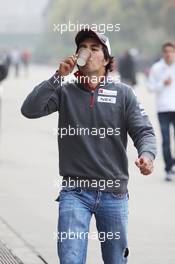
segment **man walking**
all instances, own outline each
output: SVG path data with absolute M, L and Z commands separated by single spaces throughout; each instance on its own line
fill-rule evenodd
M 170 139 L 170 126 L 173 125 L 175 131 L 175 44 L 168 42 L 163 45 L 162 48 L 163 58 L 153 65 L 150 72 L 149 79 L 149 90 L 156 93 L 157 106 L 158 118 L 160 125 L 162 137 L 162 142 L 163 154 L 165 165 L 165 181 L 172 181 L 174 176 L 172 168 L 175 163 L 175 158 L 172 154 Z
M 95 216 L 99 239 L 101 243 L 102 256 L 105 264 L 122 264 L 127 263 L 129 253 L 127 236 L 128 216 L 128 202 L 129 196 L 127 187 L 128 181 L 128 163 L 126 151 L 127 143 L 127 134 L 131 135 L 138 152 L 136 164 L 142 174 L 147 176 L 153 172 L 153 162 L 156 153 L 155 138 L 154 132 L 147 115 L 138 102 L 131 87 L 120 83 L 113 82 L 108 77 L 108 72 L 110 71 L 113 59 L 109 41 L 106 36 L 91 30 L 86 29 L 79 31 L 75 39 L 77 47 L 76 53 L 80 55 L 80 51 L 85 50 L 90 54 L 84 66 L 78 66 L 78 70 L 75 74 L 76 82 L 61 84 L 62 77 L 67 76 L 73 69 L 77 61 L 77 56 L 71 56 L 61 62 L 59 68 L 51 78 L 35 87 L 25 100 L 21 109 L 23 115 L 29 118 L 37 118 L 59 111 L 58 137 L 59 153 L 59 166 L 60 174 L 63 178 L 64 185 L 61 190 L 58 197 L 59 205 L 58 236 L 58 253 L 61 264 L 85 264 L 89 234 L 89 227 L 92 214 Z
M 123 82 L 129 85 L 134 86 L 137 84 L 136 77 L 136 67 L 134 59 L 130 53 L 129 51 L 126 51 L 119 61 L 119 71 L 121 78 L 122 82 Z

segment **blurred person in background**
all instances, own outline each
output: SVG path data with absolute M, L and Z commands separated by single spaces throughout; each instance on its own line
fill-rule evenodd
M 21 60 L 21 56 L 20 52 L 18 48 L 14 48 L 11 52 L 10 54 L 10 58 L 11 64 L 14 68 L 15 70 L 15 76 L 18 77 L 19 75 L 20 66 Z
M 28 49 L 26 48 L 22 51 L 21 56 L 21 58 L 25 72 L 25 75 L 28 76 L 29 60 L 30 62 L 31 55 Z
M 1 51 L 0 52 L 0 82 L 6 78 L 8 74 L 9 65 L 9 61 L 8 54 L 3 50 Z
M 162 137 L 162 144 L 163 156 L 165 164 L 165 181 L 172 181 L 175 173 L 172 168 L 175 163 L 175 157 L 172 153 L 171 145 L 170 130 L 171 124 L 174 129 L 174 136 L 175 134 L 175 44 L 170 42 L 166 42 L 162 47 L 162 58 L 152 66 L 150 71 L 149 78 L 148 87 L 150 91 L 156 93 L 156 99 L 158 118 L 160 126 Z
M 118 69 L 121 79 L 121 81 L 129 85 L 134 86 L 137 84 L 136 77 L 136 67 L 135 62 L 133 57 L 130 53 L 129 51 L 126 51 L 124 55 L 119 59 Z
M 2 96 L 3 92 L 2 81 L 7 77 L 8 73 L 9 63 L 8 59 L 8 55 L 5 51 L 1 50 L 3 51 L 0 51 L 0 130 L 1 128 L 1 123 L 2 119 L 1 121 L 2 101 Z

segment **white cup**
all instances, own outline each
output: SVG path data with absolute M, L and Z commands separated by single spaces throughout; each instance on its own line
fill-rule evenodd
M 78 66 L 85 66 L 87 62 L 87 61 L 89 58 L 91 54 L 91 51 L 89 49 L 81 48 L 80 48 L 78 52 L 77 63 Z

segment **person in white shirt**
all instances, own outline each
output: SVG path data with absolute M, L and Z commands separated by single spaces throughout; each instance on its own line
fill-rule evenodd
M 150 72 L 148 86 L 149 90 L 156 93 L 156 102 L 157 106 L 158 118 L 160 125 L 162 137 L 162 141 L 163 155 L 165 163 L 165 172 L 166 170 L 165 180 L 169 181 L 173 181 L 174 174 L 172 168 L 175 163 L 175 159 L 172 154 L 170 139 L 170 127 L 172 124 L 175 132 L 175 44 L 171 43 L 172 42 L 167 42 L 162 46 L 162 50 L 163 58 L 152 66 Z

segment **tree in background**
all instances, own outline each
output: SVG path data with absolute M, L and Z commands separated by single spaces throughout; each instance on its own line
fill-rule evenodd
M 57 31 L 54 32 L 54 24 L 56 25 L 70 22 L 77 24 L 77 22 L 91 25 L 92 24 L 120 24 L 120 32 L 106 32 L 111 41 L 113 54 L 119 54 L 133 47 L 138 49 L 141 53 L 146 54 L 151 57 L 159 54 L 162 43 L 168 40 L 174 41 L 175 29 L 174 24 L 175 26 L 175 0 L 170 0 L 166 1 L 160 0 L 109 0 L 108 1 L 102 0 L 91 1 L 81 0 L 70 1 L 58 0 L 51 0 L 49 6 L 45 12 L 45 21 L 46 21 L 44 34 L 38 47 L 36 50 L 37 57 L 45 61 L 51 61 L 55 63 L 58 59 L 70 54 L 74 51 L 75 46 L 73 41 L 76 32 L 66 32 L 61 34 Z

